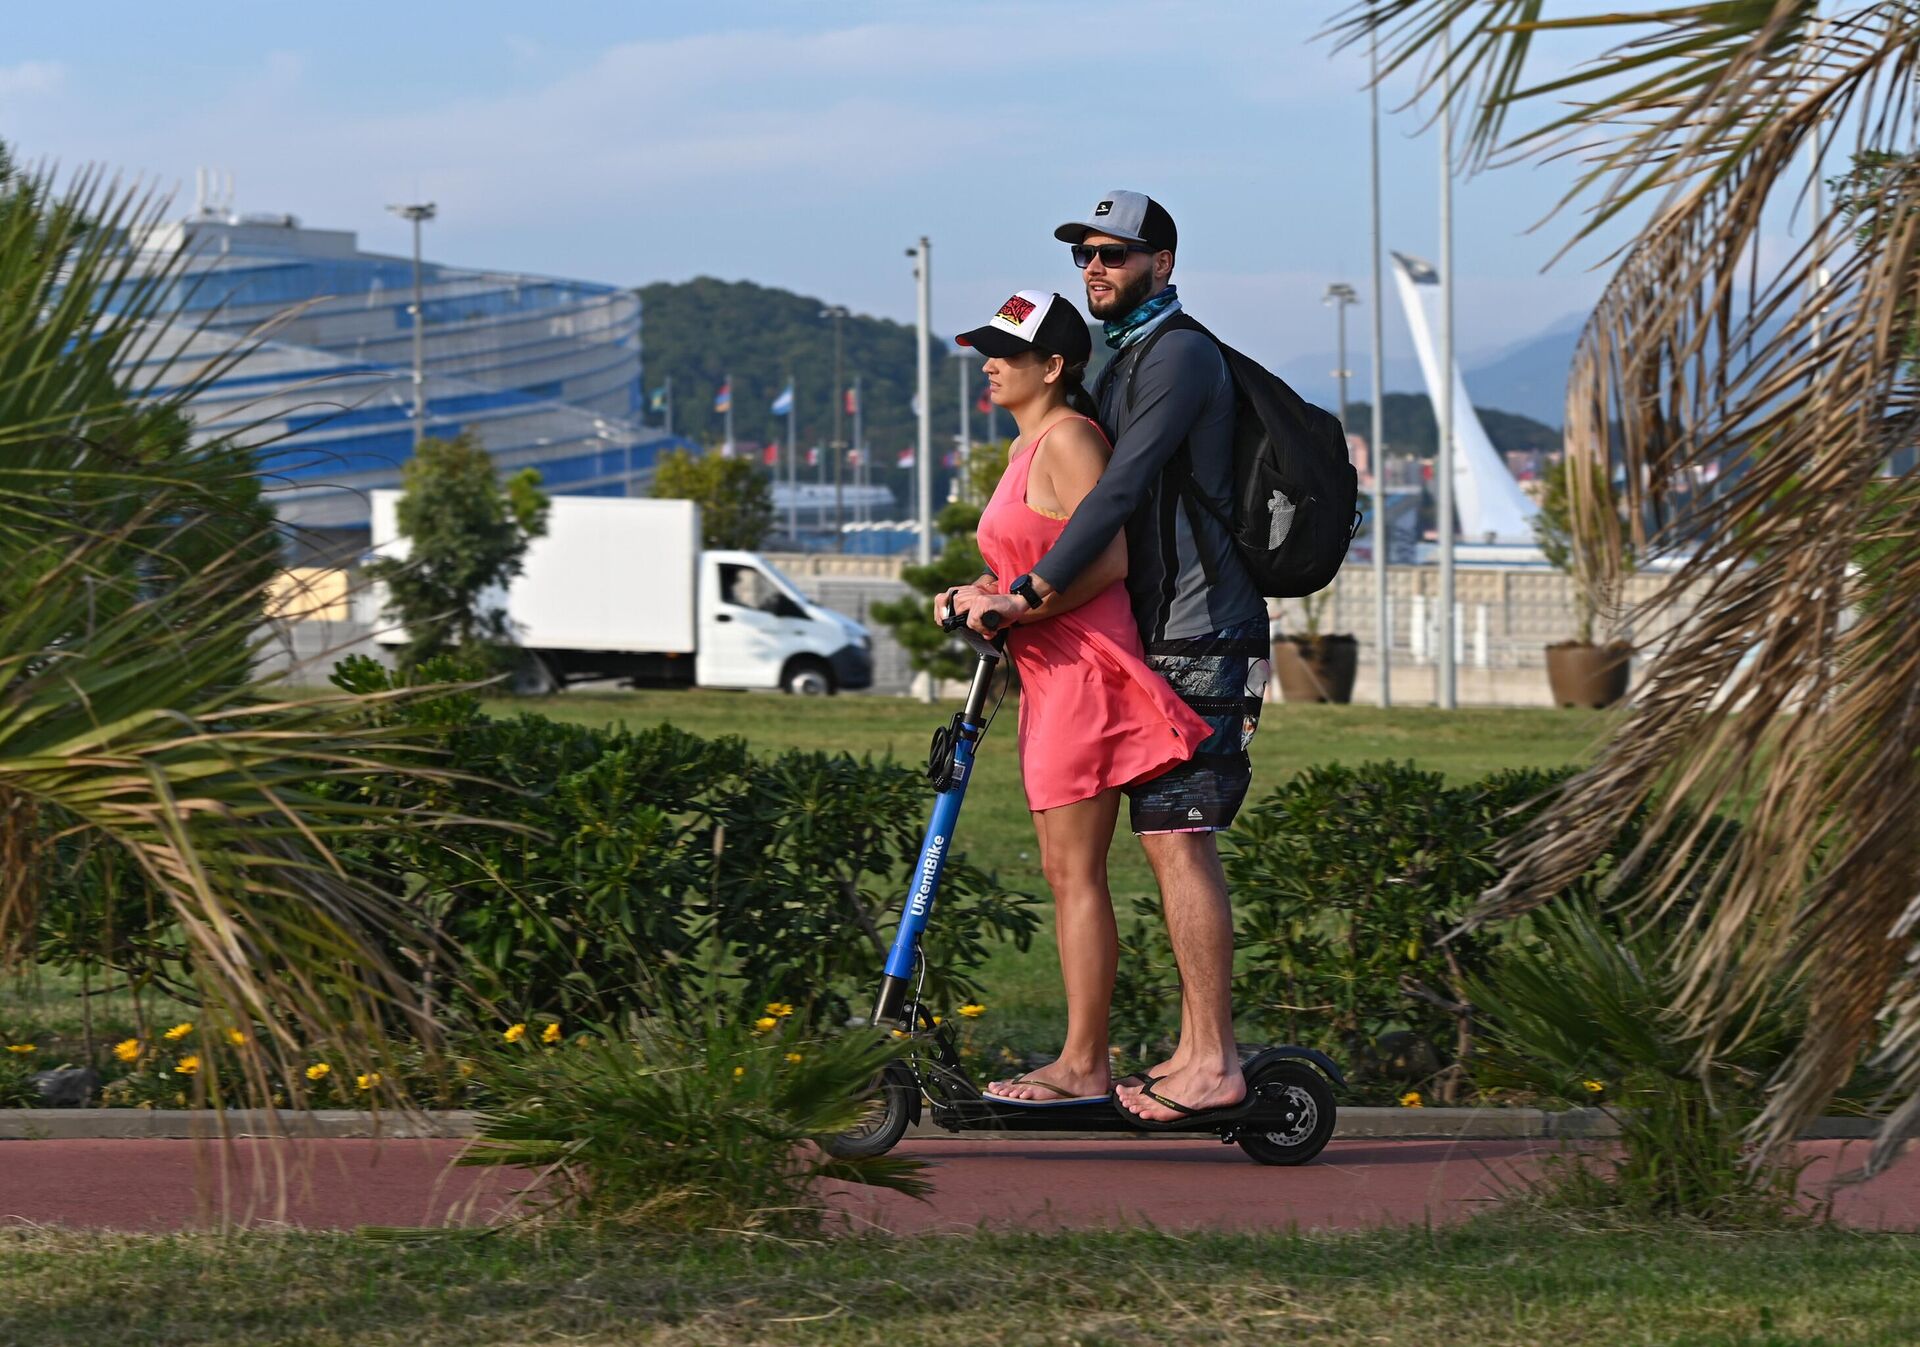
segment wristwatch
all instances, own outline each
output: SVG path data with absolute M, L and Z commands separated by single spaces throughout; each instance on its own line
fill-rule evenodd
M 1031 573 L 1022 573 L 1009 583 L 1007 593 L 1021 597 L 1027 604 L 1030 611 L 1039 609 L 1043 601 L 1034 586 Z

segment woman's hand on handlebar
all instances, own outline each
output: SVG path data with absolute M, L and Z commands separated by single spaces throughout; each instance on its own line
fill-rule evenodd
M 1012 626 L 1030 612 L 1024 599 L 1012 596 L 983 592 L 959 602 L 956 606 L 967 615 L 967 624 L 976 632 L 991 637 L 999 630 Z M 990 613 L 998 620 L 989 625 L 987 619 Z
M 950 602 L 954 611 L 965 612 L 965 605 L 960 600 L 965 596 L 982 594 L 990 592 L 977 585 L 969 584 L 946 589 L 933 597 L 933 615 L 935 623 L 944 626 L 948 619 Z

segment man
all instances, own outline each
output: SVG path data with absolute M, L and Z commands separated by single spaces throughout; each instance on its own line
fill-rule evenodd
M 1190 761 L 1128 791 L 1131 822 L 1155 874 L 1182 983 L 1182 1026 L 1177 1050 L 1169 1060 L 1117 1086 L 1119 1105 L 1146 1121 L 1166 1123 L 1195 1112 L 1232 1106 L 1246 1097 L 1231 1013 L 1232 924 L 1215 834 L 1230 825 L 1251 783 L 1247 746 L 1255 729 L 1269 669 L 1266 606 L 1216 515 L 1231 501 L 1235 395 L 1225 360 L 1209 336 L 1181 325 L 1154 336 L 1181 308 L 1172 277 L 1178 242 L 1174 221 L 1162 206 L 1142 193 L 1114 190 L 1100 199 L 1086 217 L 1055 230 L 1084 274 L 1089 312 L 1104 322 L 1106 341 L 1116 352 L 1094 389 L 1101 420 L 1115 446 L 1106 472 L 1073 514 L 1057 543 L 1029 574 L 971 608 L 970 621 L 982 631 L 987 610 L 1009 621 L 1075 580 L 1123 528 L 1127 536 L 1129 594 L 1149 661 L 1213 730 Z M 1189 485 L 1216 505 L 1213 512 L 1182 500 L 1181 482 Z

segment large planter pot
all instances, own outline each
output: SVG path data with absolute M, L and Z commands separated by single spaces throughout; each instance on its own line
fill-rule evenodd
M 1273 643 L 1274 672 L 1287 701 L 1350 703 L 1357 671 L 1358 641 L 1351 635 L 1281 637 Z
M 1625 642 L 1616 641 L 1604 645 L 1571 641 L 1546 646 L 1548 677 L 1555 705 L 1563 707 L 1584 707 L 1598 709 L 1614 705 L 1625 696 L 1630 680 L 1632 647 Z

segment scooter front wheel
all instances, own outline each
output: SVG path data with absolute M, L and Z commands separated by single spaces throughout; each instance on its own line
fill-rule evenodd
M 861 1120 L 853 1129 L 821 1138 L 821 1146 L 832 1156 L 842 1159 L 864 1159 L 886 1154 L 901 1139 L 910 1123 L 918 1087 L 912 1073 L 903 1063 L 895 1062 L 887 1067 L 875 1081 Z
M 1304 1164 L 1315 1158 L 1330 1140 L 1336 1121 L 1336 1105 L 1331 1085 L 1319 1071 L 1299 1060 L 1284 1060 L 1264 1068 L 1248 1084 L 1262 1096 L 1262 1103 L 1254 1121 L 1236 1133 L 1234 1139 L 1247 1155 L 1261 1164 L 1287 1166 Z

